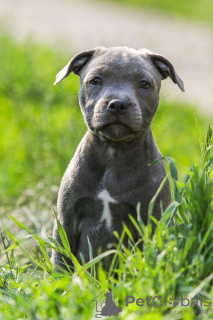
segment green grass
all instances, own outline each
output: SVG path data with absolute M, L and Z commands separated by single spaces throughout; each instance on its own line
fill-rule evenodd
M 125 4 L 130 6 L 134 6 L 137 8 L 143 8 L 162 13 L 167 13 L 170 17 L 175 18 L 183 18 L 198 21 L 204 22 L 212 25 L 213 19 L 212 21 L 213 4 L 213 0 L 205 0 L 201 1 L 197 0 L 189 0 L 185 1 L 183 0 L 176 1 L 164 0 L 109 0 L 116 2 L 120 4 Z
M 8 263 L 0 268 L 0 313 L 3 319 L 90 319 L 95 317 L 96 312 L 94 298 L 103 292 L 111 291 L 116 304 L 122 307 L 122 312 L 113 319 L 141 319 L 140 312 L 149 312 L 143 315 L 143 319 L 209 319 L 213 317 L 213 289 L 212 285 L 213 275 L 213 253 L 212 248 L 213 226 L 213 181 L 210 176 L 212 169 L 213 156 L 212 151 L 212 128 L 209 128 L 205 144 L 202 145 L 203 163 L 201 167 L 194 164 L 181 185 L 177 180 L 176 168 L 171 161 L 171 174 L 177 187 L 176 197 L 169 207 L 163 212 L 161 221 L 156 221 L 151 215 L 154 202 L 154 197 L 149 207 L 150 221 L 146 227 L 138 216 L 137 221 L 132 220 L 140 232 L 143 243 L 143 253 L 138 249 L 138 245 L 132 240 L 130 231 L 125 227 L 125 231 L 129 236 L 130 249 L 122 247 L 122 235 L 116 250 L 107 252 L 93 259 L 81 267 L 70 251 L 64 231 L 60 227 L 60 233 L 63 244 L 62 248 L 50 238 L 48 242 L 34 234 L 22 224 L 12 217 L 19 227 L 27 231 L 38 241 L 40 249 L 33 254 L 29 253 L 12 233 L 5 228 L 7 234 L 15 243 L 7 249 Z M 50 246 L 63 253 L 73 261 L 75 269 L 68 272 L 63 270 L 60 274 L 54 272 L 46 250 Z M 135 300 L 148 297 L 161 296 L 154 302 L 158 304 L 164 301 L 166 295 L 167 306 L 155 307 L 151 301 L 151 306 L 141 307 L 134 302 L 127 306 L 126 301 L 126 296 L 133 296 Z M 21 266 L 14 258 L 14 248 L 17 244 L 33 262 L 32 266 Z M 119 265 L 116 269 L 114 262 L 108 274 L 104 269 L 101 262 L 104 255 L 111 254 L 113 251 L 119 259 Z M 181 300 L 181 296 L 186 306 L 172 306 L 168 303 L 176 299 Z M 151 236 L 151 219 L 158 225 L 152 238 Z M 92 276 L 86 271 L 97 265 L 97 273 Z M 42 279 L 42 269 L 47 272 L 46 279 Z M 99 309 L 103 301 L 99 300 Z M 172 216 L 175 221 L 171 223 Z M 35 268 L 36 264 L 40 270 Z M 162 189 L 162 184 L 158 191 Z
M 64 249 L 44 236 L 51 234 L 54 212 L 47 206 L 50 201 L 55 207 L 57 190 L 53 185 L 59 185 L 61 177 L 85 130 L 85 124 L 78 124 L 82 119 L 77 102 L 78 78 L 72 75 L 58 86 L 53 86 L 55 75 L 64 65 L 68 59 L 60 57 L 47 48 L 27 41 L 17 45 L 8 35 L 0 36 L 0 69 L 0 135 L 0 174 L 1 214 L 5 228 L 1 227 L 0 274 L 0 320 L 27 319 L 37 320 L 56 319 L 95 319 L 95 303 L 93 299 L 103 291 L 111 290 L 117 305 L 122 306 L 123 310 L 115 319 L 138 319 L 142 317 L 137 311 L 151 311 L 143 316 L 143 319 L 210 319 L 213 315 L 213 307 L 199 306 L 184 307 L 185 315 L 180 307 L 163 306 L 159 308 L 149 307 L 141 308 L 133 304 L 127 307 L 125 301 L 127 295 L 133 295 L 136 299 L 159 295 L 192 297 L 213 299 L 212 282 L 213 259 L 212 242 L 213 204 L 211 158 L 212 131 L 210 129 L 200 152 L 200 142 L 204 140 L 199 134 L 192 108 L 177 102 L 169 103 L 162 98 L 152 126 L 156 140 L 163 155 L 175 159 L 179 177 L 178 182 L 174 162 L 167 166 L 167 171 L 171 173 L 171 178 L 176 186 L 172 205 L 162 215 L 162 220 L 158 223 L 154 236 L 150 238 L 151 224 L 144 226 L 139 217 L 135 224 L 139 227 L 144 244 L 144 249 L 141 253 L 134 242 L 130 241 L 131 249 L 126 249 L 120 244 L 115 253 L 120 258 L 119 269 L 113 267 L 109 275 L 104 271 L 100 262 L 103 256 L 94 259 L 84 266 L 80 266 L 70 252 L 64 235 Z M 55 273 L 49 260 L 50 250 L 52 246 L 74 260 L 76 270 L 69 272 Z M 197 114 L 201 133 L 207 129 L 207 119 Z M 92 276 L 86 271 L 90 269 L 94 270 L 97 263 L 97 275 Z M 184 181 L 185 170 L 195 162 Z M 11 219 L 5 216 L 5 212 L 11 213 Z M 171 225 L 171 216 L 175 222 Z M 45 269 L 46 278 L 42 277 Z

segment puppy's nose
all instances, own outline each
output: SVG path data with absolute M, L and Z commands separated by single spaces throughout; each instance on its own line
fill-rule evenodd
M 120 115 L 124 114 L 127 109 L 127 104 L 122 100 L 112 100 L 108 105 L 108 107 L 107 107 L 110 112 L 110 113 L 115 114 L 120 114 Z

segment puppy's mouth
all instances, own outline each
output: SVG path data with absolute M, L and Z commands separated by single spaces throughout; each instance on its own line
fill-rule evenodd
M 99 136 L 100 134 L 101 138 L 104 138 L 108 140 L 118 141 L 125 140 L 131 138 L 134 134 L 134 133 L 130 127 L 121 123 L 117 122 L 109 124 L 108 124 L 102 127 L 98 130 Z

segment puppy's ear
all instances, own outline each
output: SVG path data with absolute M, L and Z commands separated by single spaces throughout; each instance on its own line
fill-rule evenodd
M 169 76 L 175 84 L 177 84 L 182 91 L 184 92 L 184 86 L 183 82 L 180 78 L 176 72 L 174 67 L 170 61 L 163 56 L 156 54 L 152 53 L 150 56 L 151 59 L 153 63 L 158 70 L 161 74 L 162 75 L 162 79 L 166 79 Z
M 180 78 L 176 72 L 174 67 L 170 61 L 166 58 L 163 56 L 152 52 L 146 49 L 143 49 L 139 51 L 144 55 L 144 54 L 148 56 L 151 60 L 154 65 L 158 70 L 160 73 L 162 77 L 162 79 L 166 79 L 169 76 L 175 84 L 177 84 L 182 91 L 184 92 L 184 86 L 183 82 Z
M 86 51 L 85 51 L 78 54 L 71 59 L 68 63 L 56 76 L 56 80 L 54 83 L 54 85 L 58 84 L 60 82 L 72 72 L 73 72 L 78 75 L 79 75 L 80 71 L 85 64 L 89 61 L 97 50 L 98 49 L 94 49 Z

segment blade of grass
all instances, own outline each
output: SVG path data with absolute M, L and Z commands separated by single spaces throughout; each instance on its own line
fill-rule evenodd
M 118 256 L 120 249 L 121 251 L 121 246 L 123 242 L 125 234 L 125 230 L 123 228 L 122 233 L 123 234 L 121 234 L 119 242 L 117 246 L 115 255 L 113 257 L 112 261 L 108 275 L 110 277 L 111 275 L 116 262 L 116 260 Z
M 3 227 L 5 231 L 11 239 L 11 240 L 15 242 L 30 260 L 31 260 L 36 264 L 42 269 L 47 272 L 49 272 L 49 271 L 45 266 L 41 264 L 28 253 L 21 245 L 15 237 L 11 234 L 9 230 L 6 229 L 6 227 Z
M 180 205 L 180 203 L 175 201 L 176 202 L 172 202 L 167 208 L 164 214 L 167 216 L 169 213 L 170 215 L 170 217 L 167 224 L 167 227 L 171 226 L 172 221 L 177 211 L 177 209 Z
M 198 122 L 198 119 L 197 119 L 195 111 L 194 112 L 194 116 L 197 129 L 198 133 L 199 140 L 201 153 L 203 160 L 204 163 L 204 149 L 203 145 L 201 132 L 200 129 Z
M 57 225 L 58 229 L 58 232 L 61 239 L 63 245 L 65 249 L 70 256 L 72 256 L 72 254 L 69 243 L 66 233 L 63 227 L 58 219 L 57 215 L 53 207 L 52 208 L 54 212 Z
M 148 211 L 148 219 L 149 221 L 149 216 L 152 214 L 155 202 L 165 183 L 169 176 L 169 172 L 164 179 L 162 181 L 157 191 L 151 200 L 149 204 Z

